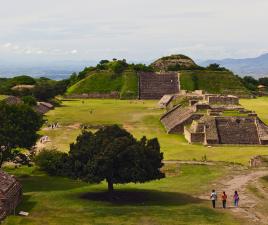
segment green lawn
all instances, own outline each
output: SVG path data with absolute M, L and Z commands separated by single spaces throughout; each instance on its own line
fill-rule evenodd
M 95 125 L 112 124 L 116 123 L 123 126 L 139 138 L 145 135 L 150 138 L 155 137 L 159 139 L 165 159 L 172 160 L 200 160 L 205 154 L 208 160 L 223 161 L 247 164 L 250 157 L 254 155 L 268 155 L 268 147 L 264 146 L 223 146 L 210 148 L 200 145 L 192 145 L 187 143 L 182 135 L 170 135 L 166 133 L 159 120 L 164 111 L 156 108 L 156 101 L 117 100 L 104 100 L 88 99 L 86 100 L 71 100 L 63 101 L 63 105 L 48 113 L 47 118 L 49 122 L 54 122 L 58 121 L 62 126 L 73 125 L 83 123 Z M 73 142 L 80 131 L 79 129 L 68 128 L 64 127 L 56 130 L 42 130 L 41 133 L 50 137 L 52 141 L 48 146 L 57 148 L 63 151 L 69 151 L 69 143 Z M 264 122 L 268 123 L 268 97 L 261 98 L 241 100 L 242 104 L 248 108 L 256 111 Z
M 190 71 L 181 71 L 180 74 L 181 87 L 183 90 L 187 90 L 191 91 L 196 90 L 204 90 L 208 92 L 209 93 L 221 93 L 228 94 L 243 95 L 241 96 L 246 95 L 246 96 L 250 94 L 249 92 L 243 85 L 237 77 L 235 77 L 233 73 L 229 71 L 220 71 L 198 70 L 192 70 Z
M 114 91 L 119 92 L 122 99 L 136 99 L 138 94 L 138 77 L 135 71 L 130 69 L 125 71 L 121 74 L 114 74 L 111 70 L 101 71 L 95 72 L 80 81 L 76 83 L 67 90 L 67 94 L 72 94 L 95 93 L 109 93 Z
M 149 225 L 208 225 L 212 224 L 223 225 L 233 225 L 240 224 L 237 219 L 233 218 L 225 211 L 220 209 L 212 210 L 210 207 L 210 202 L 201 200 L 193 196 L 205 190 L 209 192 L 207 188 L 213 181 L 223 175 L 226 171 L 224 167 L 220 168 L 208 166 L 201 166 L 181 165 L 178 169 L 177 175 L 160 180 L 144 184 L 140 184 L 116 185 L 116 191 L 117 200 L 113 202 L 102 199 L 107 188 L 105 183 L 97 185 L 90 184 L 57 177 L 50 177 L 33 168 L 21 168 L 7 171 L 16 175 L 22 182 L 24 189 L 24 200 L 18 210 L 22 210 L 30 212 L 29 217 L 9 216 L 3 225 L 44 225 L 96 225 L 132 225 L 136 224 Z
M 6 98 L 6 96 L 4 95 L 0 95 L 0 101 Z

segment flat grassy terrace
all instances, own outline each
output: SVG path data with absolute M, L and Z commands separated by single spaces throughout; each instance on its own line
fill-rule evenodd
M 62 151 L 69 151 L 69 144 L 75 140 L 76 136 L 80 133 L 79 124 L 99 125 L 114 124 L 120 124 L 139 138 L 145 135 L 150 138 L 155 137 L 159 139 L 164 156 L 166 160 L 200 160 L 206 155 L 208 160 L 232 162 L 237 163 L 247 164 L 250 157 L 254 155 L 268 155 L 268 146 L 224 146 L 207 148 L 201 145 L 194 145 L 188 144 L 182 135 L 170 135 L 166 133 L 159 120 L 160 117 L 164 111 L 156 108 L 156 101 L 117 100 L 85 99 L 87 100 L 64 100 L 62 106 L 48 113 L 46 118 L 50 122 L 58 122 L 63 127 L 53 130 L 44 128 L 40 133 L 49 136 L 52 141 L 46 147 L 53 148 L 57 148 Z M 247 99 L 241 100 L 242 105 L 249 109 L 256 111 L 264 122 L 268 123 L 268 97 L 254 99 Z
M 201 200 L 194 196 L 208 189 L 212 182 L 225 174 L 226 170 L 222 167 L 214 167 L 202 165 L 182 165 L 168 169 L 175 171 L 173 176 L 157 181 L 144 184 L 140 184 L 116 185 L 116 193 L 117 199 L 112 202 L 105 199 L 106 184 L 104 183 L 97 185 L 90 184 L 57 177 L 50 177 L 34 168 L 8 169 L 9 172 L 16 175 L 22 182 L 24 189 L 24 200 L 18 210 L 23 210 L 31 213 L 28 217 L 11 216 L 7 218 L 3 225 L 44 225 L 109 225 L 132 225 L 136 224 L 151 225 L 197 225 L 231 225 L 240 224 L 238 220 L 229 215 L 227 211 L 220 209 L 212 210 L 209 201 Z

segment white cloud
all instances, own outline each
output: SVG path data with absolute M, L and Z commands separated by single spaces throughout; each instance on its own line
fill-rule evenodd
M 146 60 L 170 53 L 179 53 L 188 54 L 192 57 L 199 58 L 250 57 L 267 49 L 268 30 L 263 28 L 267 26 L 268 14 L 268 0 L 262 0 L 178 0 L 115 0 L 111 1 L 103 0 L 68 0 L 68 4 L 65 0 L 48 0 L 44 1 L 28 0 L 23 1 L 15 0 L 11 1 L 3 1 L 0 10 L 0 39 L 3 43 L 0 53 L 0 57 L 9 52 L 11 60 L 13 54 L 46 55 L 52 58 L 53 56 L 63 59 L 67 57 L 78 59 L 88 59 L 122 57 L 133 60 Z M 14 2 L 17 3 L 14 9 Z
M 70 52 L 72 54 L 77 54 L 79 52 L 75 49 Z
M 10 43 L 6 43 L 2 45 L 4 46 L 2 47 L 8 48 L 12 46 L 12 44 Z

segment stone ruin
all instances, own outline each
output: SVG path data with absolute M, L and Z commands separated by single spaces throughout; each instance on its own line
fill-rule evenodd
M 19 97 L 13 96 L 9 96 L 2 101 L 9 105 L 18 105 L 23 103 L 23 102 Z
M 22 199 L 22 187 L 15 177 L 9 175 L 1 170 L 0 171 L 0 223 L 6 216 L 10 214 L 14 214 L 16 208 L 21 201 Z
M 268 167 L 268 156 L 266 155 L 261 155 L 263 156 L 257 155 L 259 156 L 255 156 L 250 159 L 249 163 L 249 167 L 253 168 L 264 167 Z
M 184 127 L 184 133 L 186 140 L 190 143 L 202 143 L 206 145 L 221 144 L 230 144 L 237 145 L 235 144 L 248 145 L 263 145 L 268 144 L 267 133 L 268 135 L 268 126 L 266 135 L 262 136 L 260 131 L 259 126 L 261 126 L 259 119 L 256 117 L 224 116 L 204 116 L 199 120 L 193 121 L 190 127 Z
M 47 102 L 37 102 L 37 105 L 32 107 L 33 109 L 33 110 L 42 115 L 53 109 L 54 109 L 54 107 L 51 103 Z M 2 101 L 9 105 L 18 105 L 23 104 L 23 100 L 22 102 L 21 98 L 14 96 L 9 96 Z
M 32 108 L 38 113 L 42 115 L 53 109 L 54 109 L 54 107 L 51 103 L 45 102 L 37 102 L 37 105 Z
M 255 113 L 245 109 L 239 105 L 239 98 L 235 96 L 212 95 L 200 93 L 189 93 L 188 95 L 184 93 L 184 97 L 187 97 L 188 104 L 178 104 L 164 114 L 160 120 L 167 131 L 167 133 L 183 134 L 189 143 L 201 143 L 205 145 L 222 144 L 230 144 L 237 145 L 235 144 L 248 145 L 268 145 L 268 126 L 261 121 Z M 179 95 L 173 97 L 175 100 Z
M 179 81 L 178 74 L 176 73 L 167 73 L 141 72 L 143 73 L 139 73 L 139 99 L 161 99 L 163 95 L 165 95 L 174 94 L 179 92 Z
M 170 103 L 173 99 L 174 95 L 164 95 L 160 100 L 158 103 L 159 108 L 164 109 L 162 108 L 166 108 L 169 103 L 170 105 Z

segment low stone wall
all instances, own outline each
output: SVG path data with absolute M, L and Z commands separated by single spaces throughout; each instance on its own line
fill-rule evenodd
M 113 92 L 109 93 L 95 93 L 79 94 L 74 94 L 65 96 L 65 98 L 78 99 L 97 98 L 95 99 L 120 99 L 120 93 L 118 92 Z
M 214 104 L 232 105 L 238 105 L 239 103 L 239 98 L 235 96 L 209 96 L 208 99 L 208 103 L 213 105 Z
M 22 187 L 20 183 L 12 176 L 0 170 L 0 222 L 8 215 L 14 213 L 15 210 L 19 203 L 21 202 L 22 198 Z
M 192 133 L 187 129 L 189 128 L 184 127 L 184 135 L 186 139 L 189 143 L 204 143 L 204 138 L 205 134 L 200 132 L 196 133 Z

